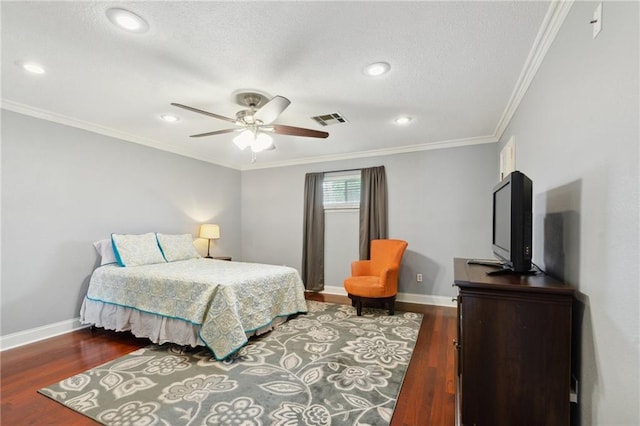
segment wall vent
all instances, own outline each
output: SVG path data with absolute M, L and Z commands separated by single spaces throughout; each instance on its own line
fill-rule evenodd
M 311 117 L 314 120 L 320 124 L 320 125 L 325 126 L 342 123 L 347 123 L 346 118 L 339 113 L 333 113 Z

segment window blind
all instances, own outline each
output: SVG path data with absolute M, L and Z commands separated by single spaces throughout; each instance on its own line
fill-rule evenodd
M 359 172 L 355 173 L 351 172 L 348 174 L 325 174 L 323 182 L 323 203 L 325 209 L 355 209 L 359 208 L 360 204 L 361 177 Z

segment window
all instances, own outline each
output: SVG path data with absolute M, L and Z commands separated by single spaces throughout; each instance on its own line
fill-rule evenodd
M 323 203 L 325 209 L 358 209 L 360 204 L 361 175 L 359 171 L 355 172 L 351 171 L 349 172 L 325 174 L 323 181 Z

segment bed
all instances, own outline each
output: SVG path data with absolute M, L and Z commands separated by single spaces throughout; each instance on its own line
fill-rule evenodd
M 80 319 L 82 323 L 117 331 L 130 331 L 138 337 L 145 337 L 158 344 L 168 342 L 193 346 L 203 345 L 210 348 L 217 360 L 225 359 L 246 344 L 250 335 L 264 333 L 293 314 L 307 312 L 303 285 L 297 270 L 284 266 L 238 262 L 199 257 L 123 267 L 121 263 L 109 263 L 96 268 L 91 277 L 86 295 L 81 306 Z

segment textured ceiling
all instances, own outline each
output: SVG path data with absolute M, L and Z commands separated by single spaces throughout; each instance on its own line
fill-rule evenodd
M 129 2 L 2 2 L 2 107 L 239 169 L 348 157 L 496 140 L 500 126 L 551 3 L 545 2 Z M 276 150 L 260 153 L 253 167 L 249 151 L 240 151 L 232 142 L 233 134 L 194 139 L 188 135 L 227 128 L 229 123 L 169 106 L 173 101 L 231 117 L 241 108 L 234 101 L 235 91 L 251 88 L 272 95 L 283 95 L 293 102 L 276 123 L 329 131 L 327 140 L 275 135 Z M 122 7 L 137 13 L 149 23 L 149 31 L 143 34 L 128 33 L 110 24 L 104 12 L 111 7 Z M 364 65 L 381 60 L 391 64 L 391 71 L 382 77 L 366 77 L 362 72 Z M 309 117 L 339 111 L 349 123 L 322 127 Z M 28 75 L 15 62 L 34 59 L 47 69 L 45 75 Z M 392 122 L 401 113 L 414 117 L 410 125 L 399 127 Z M 172 112 L 182 119 L 173 125 L 159 120 L 158 115 Z

